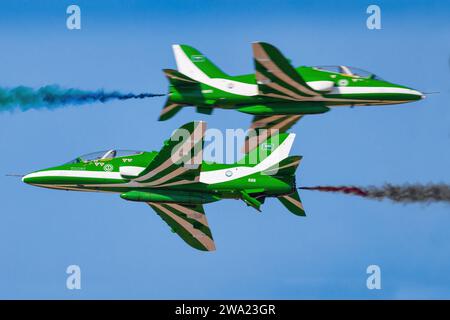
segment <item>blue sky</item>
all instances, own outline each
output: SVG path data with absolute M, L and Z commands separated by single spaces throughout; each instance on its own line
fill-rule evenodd
M 247 115 L 220 110 L 211 116 L 197 114 L 188 108 L 168 122 L 156 122 L 165 98 L 61 108 L 55 111 L 0 113 L 0 195 L 0 298 L 257 298 L 450 298 L 450 267 L 449 206 L 445 204 L 421 205 L 401 205 L 346 196 L 308 192 L 300 193 L 309 217 L 301 218 L 288 213 L 276 199 L 267 200 L 260 215 L 239 201 L 222 201 L 205 206 L 218 250 L 211 254 L 196 251 L 177 238 L 147 205 L 123 201 L 117 195 L 65 192 L 34 188 L 2 174 L 25 173 L 64 162 L 84 153 L 111 148 L 157 150 L 174 129 L 191 120 L 207 120 L 209 128 L 247 128 L 251 118 Z M 297 65 L 347 64 L 369 70 L 392 82 L 404 84 L 425 92 L 440 91 L 423 101 L 408 105 L 360 108 L 340 108 L 323 115 L 306 117 L 294 127 L 297 137 L 292 153 L 303 155 L 304 159 L 297 176 L 299 185 L 332 184 L 376 185 L 386 183 L 449 182 L 450 134 L 449 4 L 442 1 L 314 1 L 151 1 L 21 1 L 0 1 L 0 38 L 2 42 L 0 57 L 0 86 L 11 87 L 18 85 L 37 87 L 49 84 L 80 88 L 164 93 L 168 88 L 160 69 L 176 67 L 169 45 L 176 43 L 192 44 L 231 75 L 253 72 L 250 42 L 260 40 L 275 44 Z M 65 27 L 66 6 L 77 3 L 82 10 L 82 30 L 70 31 Z M 382 9 L 382 30 L 370 31 L 365 26 L 367 5 L 377 3 Z M 365 269 L 371 264 L 380 265 L 382 274 L 382 290 L 367 290 Z M 66 290 L 66 266 L 78 264 L 82 271 L 82 290 Z

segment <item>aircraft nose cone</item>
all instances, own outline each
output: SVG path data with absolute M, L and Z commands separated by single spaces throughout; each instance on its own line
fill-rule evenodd
M 423 93 L 417 90 L 411 89 L 410 90 L 410 94 L 411 100 L 420 100 L 426 98 L 426 95 Z
M 27 183 L 25 184 L 30 184 L 30 174 L 27 174 L 29 175 L 24 175 L 26 176 L 22 177 L 22 182 Z
M 25 175 L 22 179 L 22 181 L 27 184 L 33 185 L 38 184 L 46 184 L 45 177 L 38 171 Z

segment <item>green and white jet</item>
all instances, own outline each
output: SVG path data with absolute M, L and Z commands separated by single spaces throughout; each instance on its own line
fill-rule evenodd
M 194 48 L 187 45 L 173 45 L 173 50 L 178 70 L 167 69 L 163 70 L 170 83 L 168 99 L 160 115 L 159 120 L 168 120 L 185 106 L 196 106 L 198 112 L 210 115 L 215 108 L 232 109 L 255 116 L 251 128 L 256 129 L 275 129 L 281 132 L 286 131 L 304 115 L 325 113 L 335 106 L 360 106 L 400 104 L 419 100 L 425 97 L 422 92 L 386 81 L 372 73 L 359 69 L 346 66 L 302 66 L 294 68 L 275 46 L 262 42 L 252 43 L 255 73 L 230 77 L 216 66 L 204 55 Z
M 295 181 L 295 172 L 301 160 L 301 156 L 288 156 L 296 134 L 281 133 L 272 136 L 243 157 L 239 162 L 232 164 L 218 164 L 203 161 L 204 138 L 206 125 L 204 122 L 191 122 L 174 131 L 170 139 L 166 140 L 161 150 L 149 152 L 111 150 L 82 156 L 65 164 L 34 172 L 23 177 L 23 182 L 31 185 L 53 189 L 82 191 L 119 193 L 122 199 L 147 203 L 183 240 L 196 249 L 207 251 L 215 250 L 215 245 L 203 208 L 204 204 L 224 199 L 239 199 L 259 211 L 266 197 L 277 197 L 290 212 L 303 217 L 305 213 L 297 191 Z

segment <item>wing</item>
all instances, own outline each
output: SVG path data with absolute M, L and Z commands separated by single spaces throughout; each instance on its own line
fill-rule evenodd
M 177 234 L 189 245 L 199 250 L 206 251 L 215 251 L 215 246 L 214 241 L 208 224 L 204 210 L 202 205 L 184 205 L 173 203 L 148 203 L 156 212 L 171 228 L 173 232 Z
M 252 43 L 254 63 L 256 71 L 255 73 L 258 86 L 259 94 L 265 96 L 294 101 L 298 101 L 311 100 L 311 98 L 320 94 L 312 89 L 290 63 L 277 48 L 267 43 L 261 42 Z
M 188 123 L 176 130 L 169 139 L 164 142 L 164 145 L 157 155 L 134 181 L 144 183 L 148 186 L 155 187 L 165 187 L 185 184 L 196 183 L 199 181 L 199 177 L 202 160 L 204 137 L 206 126 L 204 122 L 198 121 Z
M 266 116 L 256 116 L 254 117 L 251 125 L 251 129 L 257 130 L 264 129 L 277 130 L 281 133 L 285 132 L 291 128 L 295 124 L 300 120 L 303 115 L 270 115 Z
M 250 134 L 246 138 L 242 152 L 247 153 L 254 149 L 263 142 L 267 140 L 269 137 L 279 133 L 283 133 L 290 129 L 295 123 L 301 119 L 303 115 L 270 115 L 266 116 L 254 116 L 250 129 Z

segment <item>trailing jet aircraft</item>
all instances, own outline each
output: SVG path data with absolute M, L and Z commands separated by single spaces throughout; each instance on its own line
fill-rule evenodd
M 286 131 L 304 115 L 325 113 L 335 106 L 360 106 L 398 104 L 419 100 L 425 97 L 421 92 L 404 86 L 391 83 L 380 78 L 374 74 L 360 69 L 346 66 L 318 66 L 312 67 L 302 66 L 295 69 L 278 49 L 268 43 L 256 42 L 252 44 L 255 73 L 236 76 L 229 76 L 212 63 L 208 58 L 192 47 L 185 45 L 173 45 L 173 50 L 178 70 L 167 69 L 163 70 L 170 83 L 168 99 L 158 120 L 168 120 L 185 106 L 196 106 L 198 113 L 211 114 L 215 108 L 234 109 L 254 116 L 251 129 L 275 129 L 281 132 Z
M 305 213 L 295 185 L 295 172 L 301 160 L 301 156 L 288 156 L 296 134 L 280 133 L 271 137 L 247 154 L 235 164 L 217 164 L 203 161 L 204 132 L 207 125 L 203 122 L 191 122 L 174 131 L 170 139 L 166 140 L 160 151 L 145 152 L 112 150 L 81 156 L 65 164 L 31 173 L 23 177 L 23 182 L 31 185 L 53 189 L 119 193 L 122 199 L 147 203 L 183 240 L 196 249 L 207 251 L 215 250 L 215 245 L 202 204 L 209 203 L 224 199 L 238 199 L 259 211 L 266 197 L 277 197 L 288 210 L 297 215 L 304 217 Z

